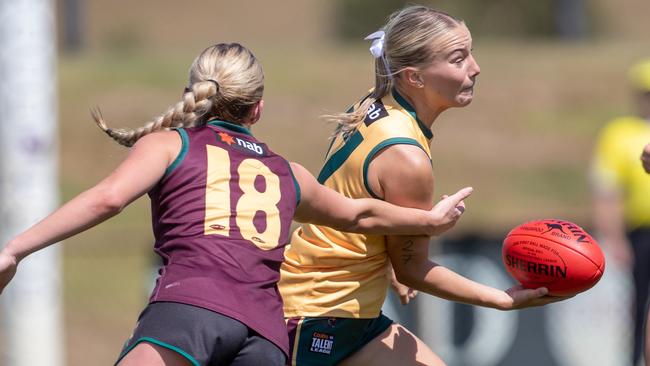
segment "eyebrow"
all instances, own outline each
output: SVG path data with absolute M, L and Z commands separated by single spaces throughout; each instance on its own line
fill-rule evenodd
M 468 40 L 466 39 L 462 40 L 457 41 L 459 42 L 452 42 L 451 45 L 453 48 L 448 53 L 448 54 L 452 54 L 455 52 L 462 52 L 471 51 L 473 45 L 472 44 L 471 39 Z M 457 43 L 461 43 L 460 45 Z M 468 41 L 470 42 L 465 42 Z
M 459 52 L 463 54 L 469 53 L 471 52 L 471 48 L 461 47 L 463 48 L 456 48 L 452 50 L 447 53 L 450 57 L 452 55 L 455 53 Z

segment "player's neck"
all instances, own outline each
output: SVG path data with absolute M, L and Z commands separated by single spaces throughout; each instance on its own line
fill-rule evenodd
M 441 113 L 447 109 L 447 107 L 437 107 L 428 101 L 424 93 L 411 92 L 397 83 L 395 87 L 397 91 L 413 108 L 418 118 L 424 125 L 430 129 L 437 118 Z

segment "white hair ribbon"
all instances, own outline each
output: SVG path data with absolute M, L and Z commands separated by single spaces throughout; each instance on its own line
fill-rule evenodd
M 388 61 L 385 56 L 384 48 L 385 42 L 385 31 L 380 30 L 371 34 L 364 38 L 366 40 L 372 40 L 372 43 L 370 47 L 370 51 L 374 58 L 377 59 L 382 58 L 386 71 L 386 76 L 392 80 L 392 74 L 388 65 Z
M 381 58 L 384 54 L 384 46 L 385 32 L 380 30 L 373 33 L 364 38 L 364 40 L 372 40 L 372 45 L 371 43 L 370 51 L 374 58 Z

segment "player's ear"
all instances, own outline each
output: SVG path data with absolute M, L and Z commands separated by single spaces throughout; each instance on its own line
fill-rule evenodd
M 246 120 L 246 122 L 250 125 L 254 124 L 255 123 L 261 118 L 261 114 L 264 106 L 264 100 L 262 99 L 253 105 Z
M 405 81 L 411 86 L 417 88 L 422 88 L 424 85 L 423 79 L 420 73 L 417 69 L 411 67 L 407 67 L 402 71 L 404 78 Z

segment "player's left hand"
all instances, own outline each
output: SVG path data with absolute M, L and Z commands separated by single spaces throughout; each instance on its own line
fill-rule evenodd
M 14 276 L 16 272 L 17 267 L 17 263 L 16 258 L 7 254 L 6 251 L 0 251 L 0 295 L 4 289 Z
M 388 271 L 388 277 L 391 289 L 399 298 L 402 305 L 407 305 L 410 301 L 412 299 L 416 297 L 419 292 L 399 282 L 396 277 L 394 270 L 390 265 Z
M 644 168 L 647 173 L 650 174 L 650 144 L 647 144 L 644 149 L 641 156 L 641 160 Z
M 440 235 L 453 227 L 457 222 L 465 211 L 466 207 L 464 201 L 467 198 L 473 193 L 473 187 L 465 187 L 449 197 L 449 195 L 443 195 L 441 200 L 433 207 L 431 211 L 437 219 L 435 221 L 437 224 L 432 234 L 434 236 Z
M 552 296 L 548 295 L 548 289 L 543 287 L 535 289 L 525 289 L 522 285 L 518 285 L 504 291 L 510 299 L 502 306 L 501 310 L 513 310 L 547 305 L 548 304 L 565 300 L 574 296 Z
M 410 301 L 412 299 L 416 297 L 418 293 L 418 291 L 411 288 L 396 281 L 391 281 L 391 288 L 394 292 L 399 298 L 402 305 L 407 305 Z

